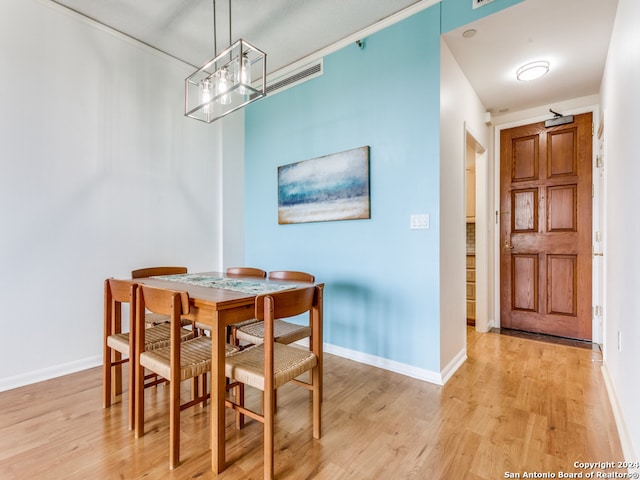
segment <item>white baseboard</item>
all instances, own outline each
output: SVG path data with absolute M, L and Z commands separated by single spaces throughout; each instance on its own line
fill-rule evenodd
M 453 375 L 462 365 L 468 358 L 466 354 L 466 348 L 461 350 L 441 372 L 443 383 L 445 385 Z
M 467 357 L 464 350 L 460 351 L 452 361 L 440 372 L 423 369 L 407 364 L 325 343 L 324 352 L 344 358 L 404 375 L 438 385 L 444 385 L 464 362 Z M 96 356 L 14 376 L 0 379 L 0 392 L 55 378 L 61 376 L 100 366 L 102 362 L 102 356 Z M 296 343 L 308 348 L 308 342 L 303 341 Z
M 324 352 L 361 363 L 380 368 L 414 378 L 438 385 L 444 385 L 466 359 L 466 354 L 463 350 L 440 373 L 420 368 L 384 358 L 360 352 L 329 344 L 324 344 Z
M 95 356 L 80 360 L 50 367 L 19 375 L 0 379 L 0 392 L 28 385 L 42 381 L 77 372 L 102 365 L 102 356 Z
M 638 462 L 638 458 L 629 435 L 627 426 L 622 413 L 617 397 L 617 395 L 606 364 L 603 364 L 602 369 L 603 376 L 611 407 L 613 411 L 615 421 L 623 452 L 624 457 L 627 462 L 634 463 Z M 629 471 L 638 472 L 634 469 Z

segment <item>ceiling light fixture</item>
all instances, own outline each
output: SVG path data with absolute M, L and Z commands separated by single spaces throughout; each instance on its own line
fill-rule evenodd
M 231 44 L 231 0 L 229 0 L 229 46 L 221 52 L 217 53 L 216 16 L 216 1 L 212 0 L 213 12 L 214 58 L 209 61 L 185 79 L 185 116 L 199 120 L 207 123 L 211 123 L 265 96 L 266 92 L 266 54 L 242 39 Z
M 549 72 L 549 62 L 542 60 L 538 61 L 531 62 L 520 67 L 516 72 L 516 78 L 521 81 L 530 81 L 539 78 L 543 76 Z

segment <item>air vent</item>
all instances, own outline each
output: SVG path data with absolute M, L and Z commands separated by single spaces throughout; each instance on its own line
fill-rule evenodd
M 268 95 L 274 94 L 301 83 L 316 77 L 322 75 L 323 71 L 323 64 L 322 59 L 311 64 L 309 64 L 287 73 L 272 80 L 268 80 L 266 90 Z
M 495 0 L 472 0 L 472 8 L 475 9 L 481 7 L 494 1 Z

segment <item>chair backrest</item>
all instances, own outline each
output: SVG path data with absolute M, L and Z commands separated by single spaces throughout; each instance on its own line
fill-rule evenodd
M 122 303 L 126 303 L 130 304 L 130 328 L 132 328 L 136 305 L 136 292 L 138 285 L 130 280 L 120 280 L 109 278 L 104 281 L 104 304 L 105 336 L 121 332 L 121 307 Z
M 146 277 L 155 276 L 167 275 L 182 274 L 187 273 L 188 269 L 186 267 L 164 266 L 157 267 L 150 267 L 133 270 L 131 274 L 132 279 L 142 278 Z
M 255 319 L 260 320 L 285 318 L 295 316 L 310 311 L 314 303 L 316 288 L 314 286 L 301 289 L 289 290 L 257 296 L 255 302 Z
M 187 292 L 178 291 L 149 286 L 140 284 L 138 287 L 137 296 L 137 302 L 138 310 L 144 316 L 145 309 L 155 313 L 166 315 L 175 315 L 179 319 L 181 315 L 189 313 L 190 308 L 189 303 L 189 296 Z
M 249 267 L 231 267 L 226 269 L 226 274 L 232 276 L 249 276 L 253 277 L 266 278 L 267 272 L 261 269 Z
M 272 271 L 268 273 L 268 278 L 272 280 L 277 280 L 296 281 L 314 283 L 315 279 L 314 275 L 305 272 L 295 271 Z

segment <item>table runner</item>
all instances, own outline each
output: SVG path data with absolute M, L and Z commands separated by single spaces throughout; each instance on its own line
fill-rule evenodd
M 209 276 L 197 274 L 188 274 L 179 274 L 158 276 L 150 277 L 164 280 L 185 283 L 206 287 L 224 289 L 243 293 L 259 295 L 271 293 L 296 288 L 298 285 L 288 284 L 276 284 L 252 280 L 239 279 L 215 276 Z

